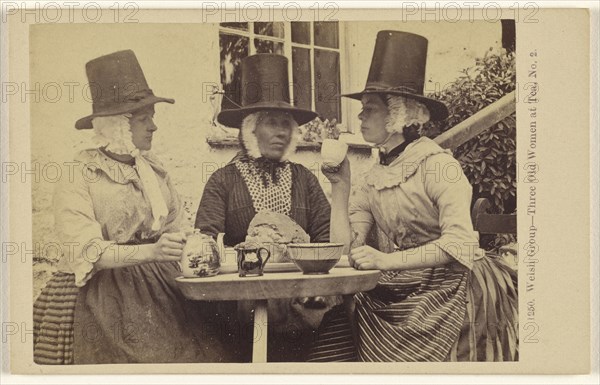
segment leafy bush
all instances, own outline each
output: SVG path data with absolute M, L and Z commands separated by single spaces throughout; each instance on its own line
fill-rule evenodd
M 337 122 L 335 118 L 330 121 L 328 119 L 322 120 L 318 117 L 316 118 L 302 126 L 301 125 L 302 135 L 302 140 L 308 142 L 321 142 L 325 139 L 338 139 L 340 135 L 340 131 L 337 126 Z
M 464 171 L 473 186 L 474 200 L 480 197 L 487 197 L 492 204 L 492 212 L 501 213 L 514 210 L 516 199 L 516 120 L 514 113 L 457 148 L 454 152 L 455 157 L 461 162 Z M 515 90 L 516 80 L 515 57 L 514 53 L 494 53 L 490 50 L 481 58 L 476 59 L 475 65 L 462 71 L 462 75 L 454 82 L 443 89 L 439 95 L 431 96 L 446 103 L 449 110 L 449 116 L 445 121 L 429 123 L 424 129 L 423 135 L 434 137 L 458 124 L 503 96 Z

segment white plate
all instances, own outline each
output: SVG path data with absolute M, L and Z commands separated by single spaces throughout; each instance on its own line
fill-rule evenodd
M 287 272 L 300 271 L 295 264 L 290 262 L 284 263 L 270 263 L 268 262 L 265 267 L 264 270 L 265 273 L 282 272 Z M 237 264 L 223 264 L 220 268 L 220 274 L 236 273 L 238 272 L 238 268 Z

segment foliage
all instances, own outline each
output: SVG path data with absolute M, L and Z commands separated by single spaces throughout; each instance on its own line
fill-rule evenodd
M 516 121 L 514 113 L 456 149 L 454 155 L 460 162 L 473 187 L 474 200 L 480 197 L 487 197 L 492 204 L 491 211 L 497 213 L 514 210 L 516 198 Z M 446 103 L 449 110 L 449 116 L 445 121 L 429 123 L 424 129 L 424 135 L 434 137 L 463 121 L 488 105 L 515 90 L 516 82 L 515 55 L 509 52 L 493 53 L 491 49 L 482 58 L 477 58 L 474 67 L 463 70 L 461 76 L 438 95 L 431 96 Z
M 489 241 L 488 247 L 485 249 L 490 249 L 500 254 L 502 248 L 508 245 L 516 244 L 516 236 L 513 234 L 497 234 L 493 239 Z
M 338 139 L 340 134 L 340 130 L 338 128 L 336 119 L 332 119 L 330 122 L 328 119 L 322 120 L 318 117 L 311 121 L 302 126 L 301 125 L 302 135 L 302 140 L 309 142 L 321 142 L 325 139 Z
M 222 100 L 222 109 L 231 109 L 239 106 L 241 99 L 240 89 L 241 83 L 241 72 L 240 70 L 241 60 L 248 55 L 249 49 L 249 42 L 248 38 L 235 35 L 225 34 L 220 34 L 220 76 L 225 96 Z

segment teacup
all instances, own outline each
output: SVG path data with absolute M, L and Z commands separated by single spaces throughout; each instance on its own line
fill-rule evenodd
M 180 264 L 183 276 L 188 278 L 205 277 L 213 276 L 219 274 L 220 264 L 220 258 L 216 242 L 213 238 L 207 235 L 200 233 L 200 230 L 196 229 L 186 233 L 186 243 L 183 249 Z
M 347 144 L 338 140 L 332 139 L 325 139 L 322 144 L 321 151 L 321 155 L 324 166 L 332 168 L 339 166 L 345 158 L 348 148 Z

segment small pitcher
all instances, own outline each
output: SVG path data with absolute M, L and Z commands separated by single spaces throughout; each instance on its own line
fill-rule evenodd
M 195 277 L 210 277 L 218 274 L 220 267 L 220 258 L 217 244 L 213 238 L 207 235 L 201 233 L 199 229 L 195 229 L 186 233 L 187 240 L 183 250 L 180 264 L 184 277 L 194 278 Z
M 240 277 L 244 277 L 250 275 L 262 276 L 264 268 L 271 255 L 269 250 L 254 243 L 240 243 L 234 247 L 237 252 L 238 272 Z

